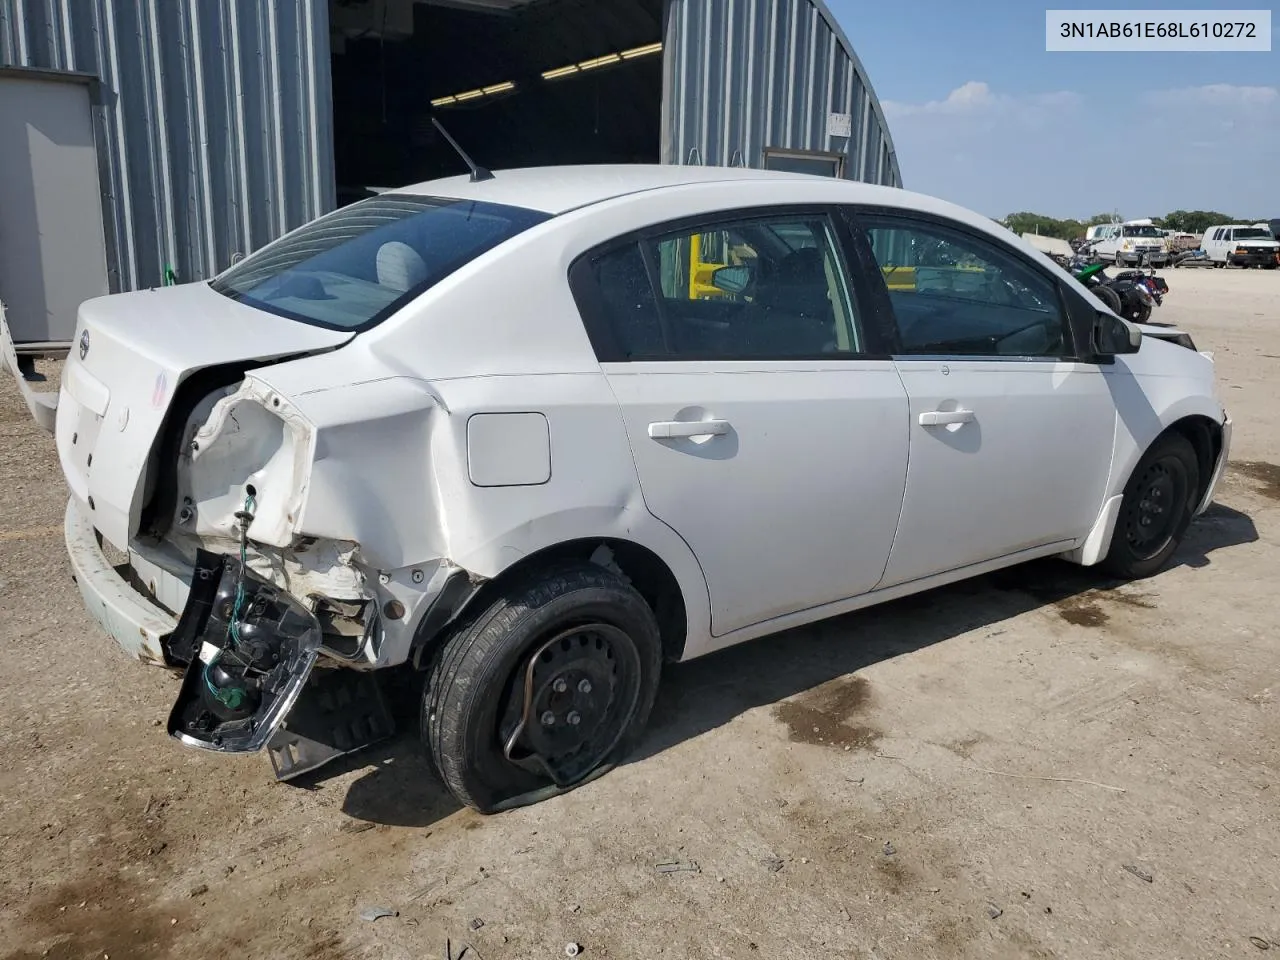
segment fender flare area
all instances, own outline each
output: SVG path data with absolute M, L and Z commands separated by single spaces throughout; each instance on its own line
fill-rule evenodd
M 1196 451 L 1201 470 L 1201 483 L 1194 515 L 1200 515 L 1208 506 L 1225 467 L 1229 449 L 1231 423 L 1228 417 L 1222 424 L 1202 413 L 1190 413 L 1173 421 L 1125 464 L 1123 474 L 1117 479 L 1118 471 L 1114 471 L 1108 487 L 1110 493 L 1104 501 L 1092 528 L 1078 547 L 1062 555 L 1064 559 L 1085 566 L 1100 563 L 1109 552 L 1123 497 L 1123 492 L 1142 457 L 1153 444 L 1170 432 L 1178 432 L 1187 438 Z

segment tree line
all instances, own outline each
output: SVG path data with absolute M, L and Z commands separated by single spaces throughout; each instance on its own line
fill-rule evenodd
M 1010 213 L 1000 223 L 1017 234 L 1032 233 L 1067 240 L 1084 237 L 1088 227 L 1113 222 L 1118 216 L 1112 213 L 1098 214 L 1084 220 L 1060 219 L 1029 212 Z M 1162 217 L 1151 217 L 1153 224 L 1164 229 L 1199 235 L 1211 227 L 1231 223 L 1243 223 L 1248 224 L 1267 221 L 1266 217 L 1244 218 L 1235 218 L 1217 211 L 1197 211 L 1175 210 Z

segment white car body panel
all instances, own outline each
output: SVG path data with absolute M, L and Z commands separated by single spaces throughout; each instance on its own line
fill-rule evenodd
M 61 464 L 73 495 L 92 515 L 94 525 L 108 541 L 124 550 L 137 527 L 146 478 L 147 459 L 174 391 L 196 369 L 255 357 L 268 358 L 336 347 L 350 339 L 351 333 L 305 325 L 238 304 L 198 283 L 91 299 L 80 306 L 74 343 L 64 368 L 55 435 Z
M 177 383 L 197 368 L 254 357 L 309 356 L 255 369 L 230 395 L 201 411 L 199 456 L 189 456 L 179 475 L 193 512 L 186 543 L 231 550 L 246 484 L 256 489 L 251 562 L 302 596 L 318 586 L 404 604 L 404 617 L 388 623 L 365 665 L 390 666 L 408 657 L 416 625 L 452 573 L 491 580 L 537 552 L 571 541 L 615 539 L 643 546 L 663 562 L 681 587 L 687 630 L 681 655 L 686 659 L 750 638 L 1037 556 L 1065 552 L 1092 563 L 1107 552 L 1106 514 L 1140 455 L 1163 428 L 1184 415 L 1223 419 L 1207 357 L 1155 340 L 1110 365 L 1003 361 L 923 362 L 918 358 L 753 364 L 729 376 L 726 364 L 600 364 L 565 278 L 574 259 L 603 241 L 652 224 L 728 209 L 786 204 L 864 204 L 934 213 L 1011 244 L 1068 285 L 1076 282 L 1050 259 L 985 218 L 933 198 L 852 182 L 738 170 L 626 167 L 548 172 L 510 170 L 479 184 L 455 178 L 398 191 L 512 203 L 558 215 L 467 263 L 378 325 L 357 335 L 311 326 L 236 303 L 200 284 L 89 302 L 80 315 L 92 343 L 83 365 L 72 351 L 58 418 L 58 447 L 79 513 L 155 581 L 150 591 L 173 611 L 186 599 L 180 558 L 135 541 L 149 453 L 167 401 Z M 733 430 L 705 445 L 652 438 L 647 426 L 696 416 L 728 420 Z M 917 416 L 952 404 L 973 404 L 983 453 L 966 454 L 976 432 L 919 425 Z M 500 431 L 472 445 L 475 417 L 495 417 Z M 103 623 L 126 647 L 127 613 Z M 94 603 L 115 604 L 113 587 L 90 585 Z M 1069 466 L 1044 454 L 1066 443 L 1074 450 Z M 512 463 L 500 463 L 501 430 L 510 430 Z M 1016 472 L 1025 484 L 1011 493 L 1002 490 Z M 528 418 L 545 419 L 545 442 Z
M 1097 365 L 1032 360 L 899 357 L 897 362 L 910 397 L 911 459 L 901 521 L 883 585 L 890 586 L 977 563 L 1007 553 L 1073 540 L 1092 523 L 1109 475 L 1116 413 L 1105 379 Z M 971 411 L 972 422 L 930 425 L 919 422 L 932 411 Z M 990 518 L 988 523 L 974 523 L 974 517 Z M 1070 455 L 1062 456 L 1065 443 L 1070 445 Z
M 691 362 L 608 363 L 603 366 L 623 414 L 646 506 L 682 537 L 702 563 L 711 599 L 713 634 L 720 635 L 769 619 L 870 591 L 880 582 L 894 537 L 908 463 L 907 397 L 891 361 L 847 361 Z M 657 422 L 720 421 L 727 432 L 723 436 L 652 437 L 648 428 Z

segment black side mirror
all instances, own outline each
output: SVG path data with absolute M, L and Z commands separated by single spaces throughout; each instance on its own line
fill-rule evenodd
M 1097 311 L 1093 332 L 1093 349 L 1098 356 L 1108 356 L 1137 353 L 1141 346 L 1142 332 L 1140 328 L 1108 312 Z
M 718 268 L 711 274 L 711 284 L 717 289 L 730 294 L 741 294 L 750 286 L 752 275 L 751 267 L 744 265 L 731 265 Z

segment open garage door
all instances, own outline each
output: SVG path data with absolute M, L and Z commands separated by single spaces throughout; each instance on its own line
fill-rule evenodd
M 480 165 L 495 169 L 548 164 L 658 162 L 661 136 L 663 0 L 330 0 L 335 156 L 339 204 L 360 198 L 368 187 L 391 187 L 466 171 L 458 157 L 436 133 L 429 119 L 434 114 Z

